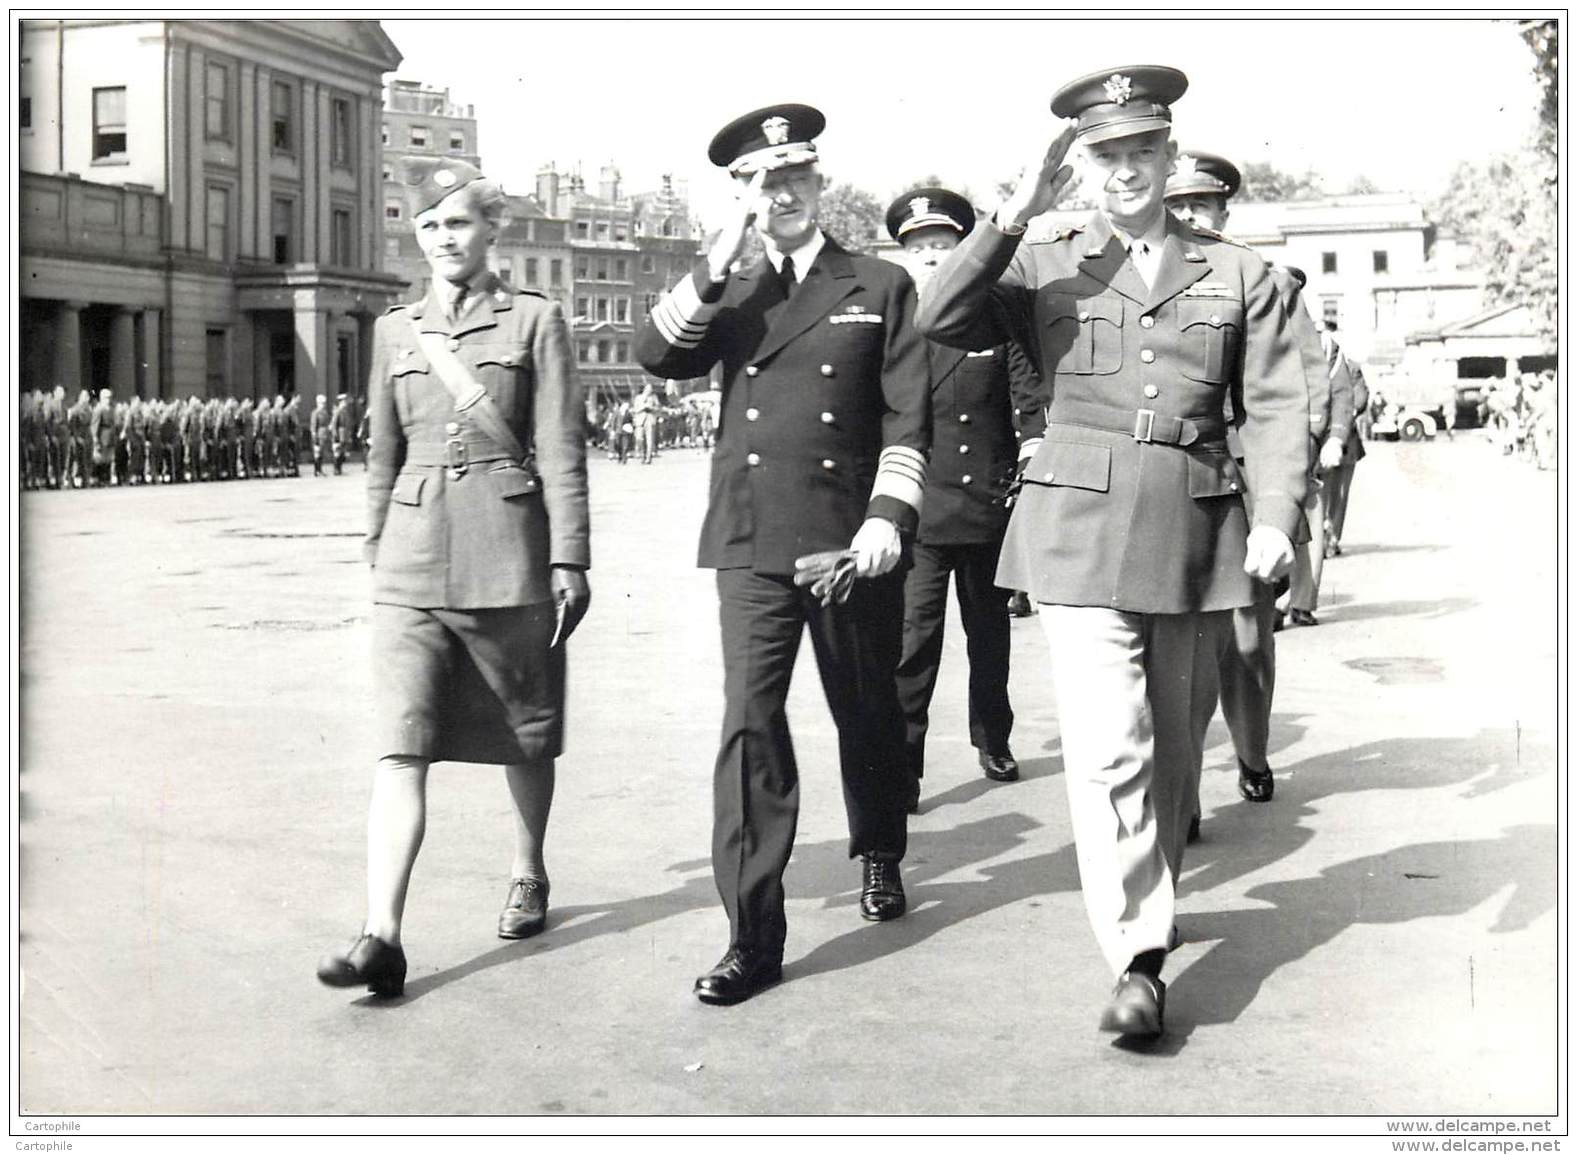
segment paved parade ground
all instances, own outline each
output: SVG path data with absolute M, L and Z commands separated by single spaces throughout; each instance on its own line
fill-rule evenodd
M 411 969 L 405 998 L 387 1003 L 317 984 L 315 960 L 360 930 L 371 737 L 368 572 L 361 560 L 364 476 L 358 463 L 345 476 L 21 495 L 20 1106 L 35 1113 L 493 1114 L 1493 1114 L 1554 1112 L 1557 1086 L 1556 482 L 1470 434 L 1439 444 L 1375 446 L 1357 470 L 1344 554 L 1327 565 L 1319 625 L 1280 633 L 1271 804 L 1240 801 L 1229 740 L 1218 718 L 1206 748 L 1203 837 L 1184 868 L 1163 1043 L 1126 1050 L 1095 1030 L 1111 982 L 1084 915 L 1072 845 L 1045 641 L 1034 619 L 1015 621 L 1012 688 L 1021 783 L 986 782 L 966 741 L 963 639 L 950 619 L 922 803 L 903 868 L 911 913 L 894 923 L 863 923 L 836 771 L 836 743 L 806 643 L 788 707 L 803 779 L 783 984 L 734 1009 L 698 1005 L 689 988 L 727 945 L 708 862 L 712 768 L 722 695 L 713 576 L 692 564 L 707 480 L 704 453 L 672 449 L 650 468 L 591 458 L 593 607 L 570 649 L 569 732 L 547 845 L 553 898 L 547 934 L 513 944 L 493 936 L 508 884 L 511 807 L 498 769 L 440 764 L 430 775 L 427 840 L 413 880 L 404 936 Z

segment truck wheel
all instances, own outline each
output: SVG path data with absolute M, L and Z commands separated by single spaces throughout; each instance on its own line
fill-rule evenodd
M 1399 430 L 1401 439 L 1410 442 L 1421 441 L 1425 436 L 1425 428 L 1423 422 L 1417 418 L 1409 418 L 1402 423 Z

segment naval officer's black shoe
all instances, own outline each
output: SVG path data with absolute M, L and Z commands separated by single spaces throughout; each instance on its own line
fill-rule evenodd
M 1100 1030 L 1134 1038 L 1153 1038 L 1162 1034 L 1166 984 L 1158 978 L 1130 970 L 1119 977 L 1110 1002 L 1101 1014 Z
M 1187 844 L 1192 844 L 1198 842 L 1201 836 L 1201 814 L 1195 813 L 1190 820 L 1186 834 L 1186 840 Z
M 979 752 L 979 763 L 986 778 L 999 782 L 1016 782 L 1020 776 L 1019 766 L 1011 752 L 1005 749 L 999 753 Z
M 694 993 L 701 1002 L 716 1005 L 732 1005 L 743 1001 L 782 979 L 781 956 L 737 945 L 731 947 L 713 968 L 698 978 L 694 985 Z
M 906 912 L 906 901 L 900 874 L 900 862 L 866 855 L 863 859 L 864 868 L 860 907 L 861 916 L 870 921 L 885 921 L 898 918 Z
M 1239 770 L 1238 789 L 1244 799 L 1251 802 L 1267 802 L 1272 799 L 1274 791 L 1274 779 L 1272 769 L 1258 771 L 1251 769 L 1239 758 Z

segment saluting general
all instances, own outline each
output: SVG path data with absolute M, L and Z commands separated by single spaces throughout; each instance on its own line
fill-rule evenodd
M 1132 66 L 1092 73 L 1058 90 L 1051 111 L 1073 120 L 995 214 L 954 250 L 920 304 L 919 328 L 941 342 L 974 350 L 1015 337 L 1035 355 L 1051 394 L 1045 438 L 1029 465 L 1004 541 L 998 584 L 1031 592 L 1050 646 L 1067 786 L 1083 893 L 1097 941 L 1118 982 L 1098 1021 L 1102 1029 L 1141 1039 L 1162 1033 L 1166 987 L 1159 976 L 1174 935 L 1175 887 L 1215 689 L 1217 640 L 1234 608 L 1253 604 L 1253 581 L 1271 581 L 1289 567 L 1308 461 L 1304 365 L 1264 262 L 1247 249 L 1177 221 L 1164 210 L 1165 181 L 1174 156 L 1170 106 L 1188 87 L 1182 72 L 1161 66 Z M 1085 224 L 1026 242 L 1028 222 L 1052 207 L 1074 171 L 1061 161 L 1077 138 L 1102 206 Z M 1225 447 L 1228 396 L 1246 450 L 1246 476 Z M 1245 487 L 1254 493 L 1252 527 L 1244 507 Z
M 637 358 L 653 375 L 668 378 L 702 377 L 720 362 L 723 398 L 698 562 L 717 571 L 726 709 L 714 777 L 713 874 L 730 923 L 730 947 L 716 966 L 697 980 L 694 993 L 705 1003 L 735 1003 L 779 980 L 786 933 L 783 881 L 797 822 L 799 776 L 783 704 L 806 625 L 839 737 L 841 775 L 850 829 L 849 854 L 863 859 L 860 913 L 871 921 L 896 918 L 906 907 L 898 866 L 906 850 L 904 726 L 893 679 L 901 644 L 903 536 L 915 531 L 922 498 L 930 430 L 926 349 L 913 327 L 915 295 L 909 275 L 893 263 L 844 252 L 816 223 L 823 182 L 814 141 L 825 124 L 820 111 L 789 103 L 757 110 L 729 123 L 711 142 L 709 158 L 735 178 L 737 203 L 705 261 L 658 302 L 636 341 Z M 795 583 L 796 562 L 807 555 L 848 549 L 858 576 L 844 601 L 818 597 Z M 765 257 L 736 270 L 753 225 L 764 245 Z

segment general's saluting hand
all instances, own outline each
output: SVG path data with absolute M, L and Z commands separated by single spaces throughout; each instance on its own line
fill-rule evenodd
M 1076 122 L 1069 121 L 1053 141 L 1043 156 L 1026 165 L 1012 194 L 999 210 L 998 225 L 1011 232 L 1021 231 L 1030 220 L 1054 208 L 1059 197 L 1074 175 L 1073 167 L 1063 162 L 1075 136 Z
M 757 172 L 743 191 L 736 186 L 735 202 L 708 254 L 708 269 L 710 277 L 715 283 L 723 281 L 744 250 L 751 230 L 761 207 L 760 203 L 767 171 L 763 169 Z

